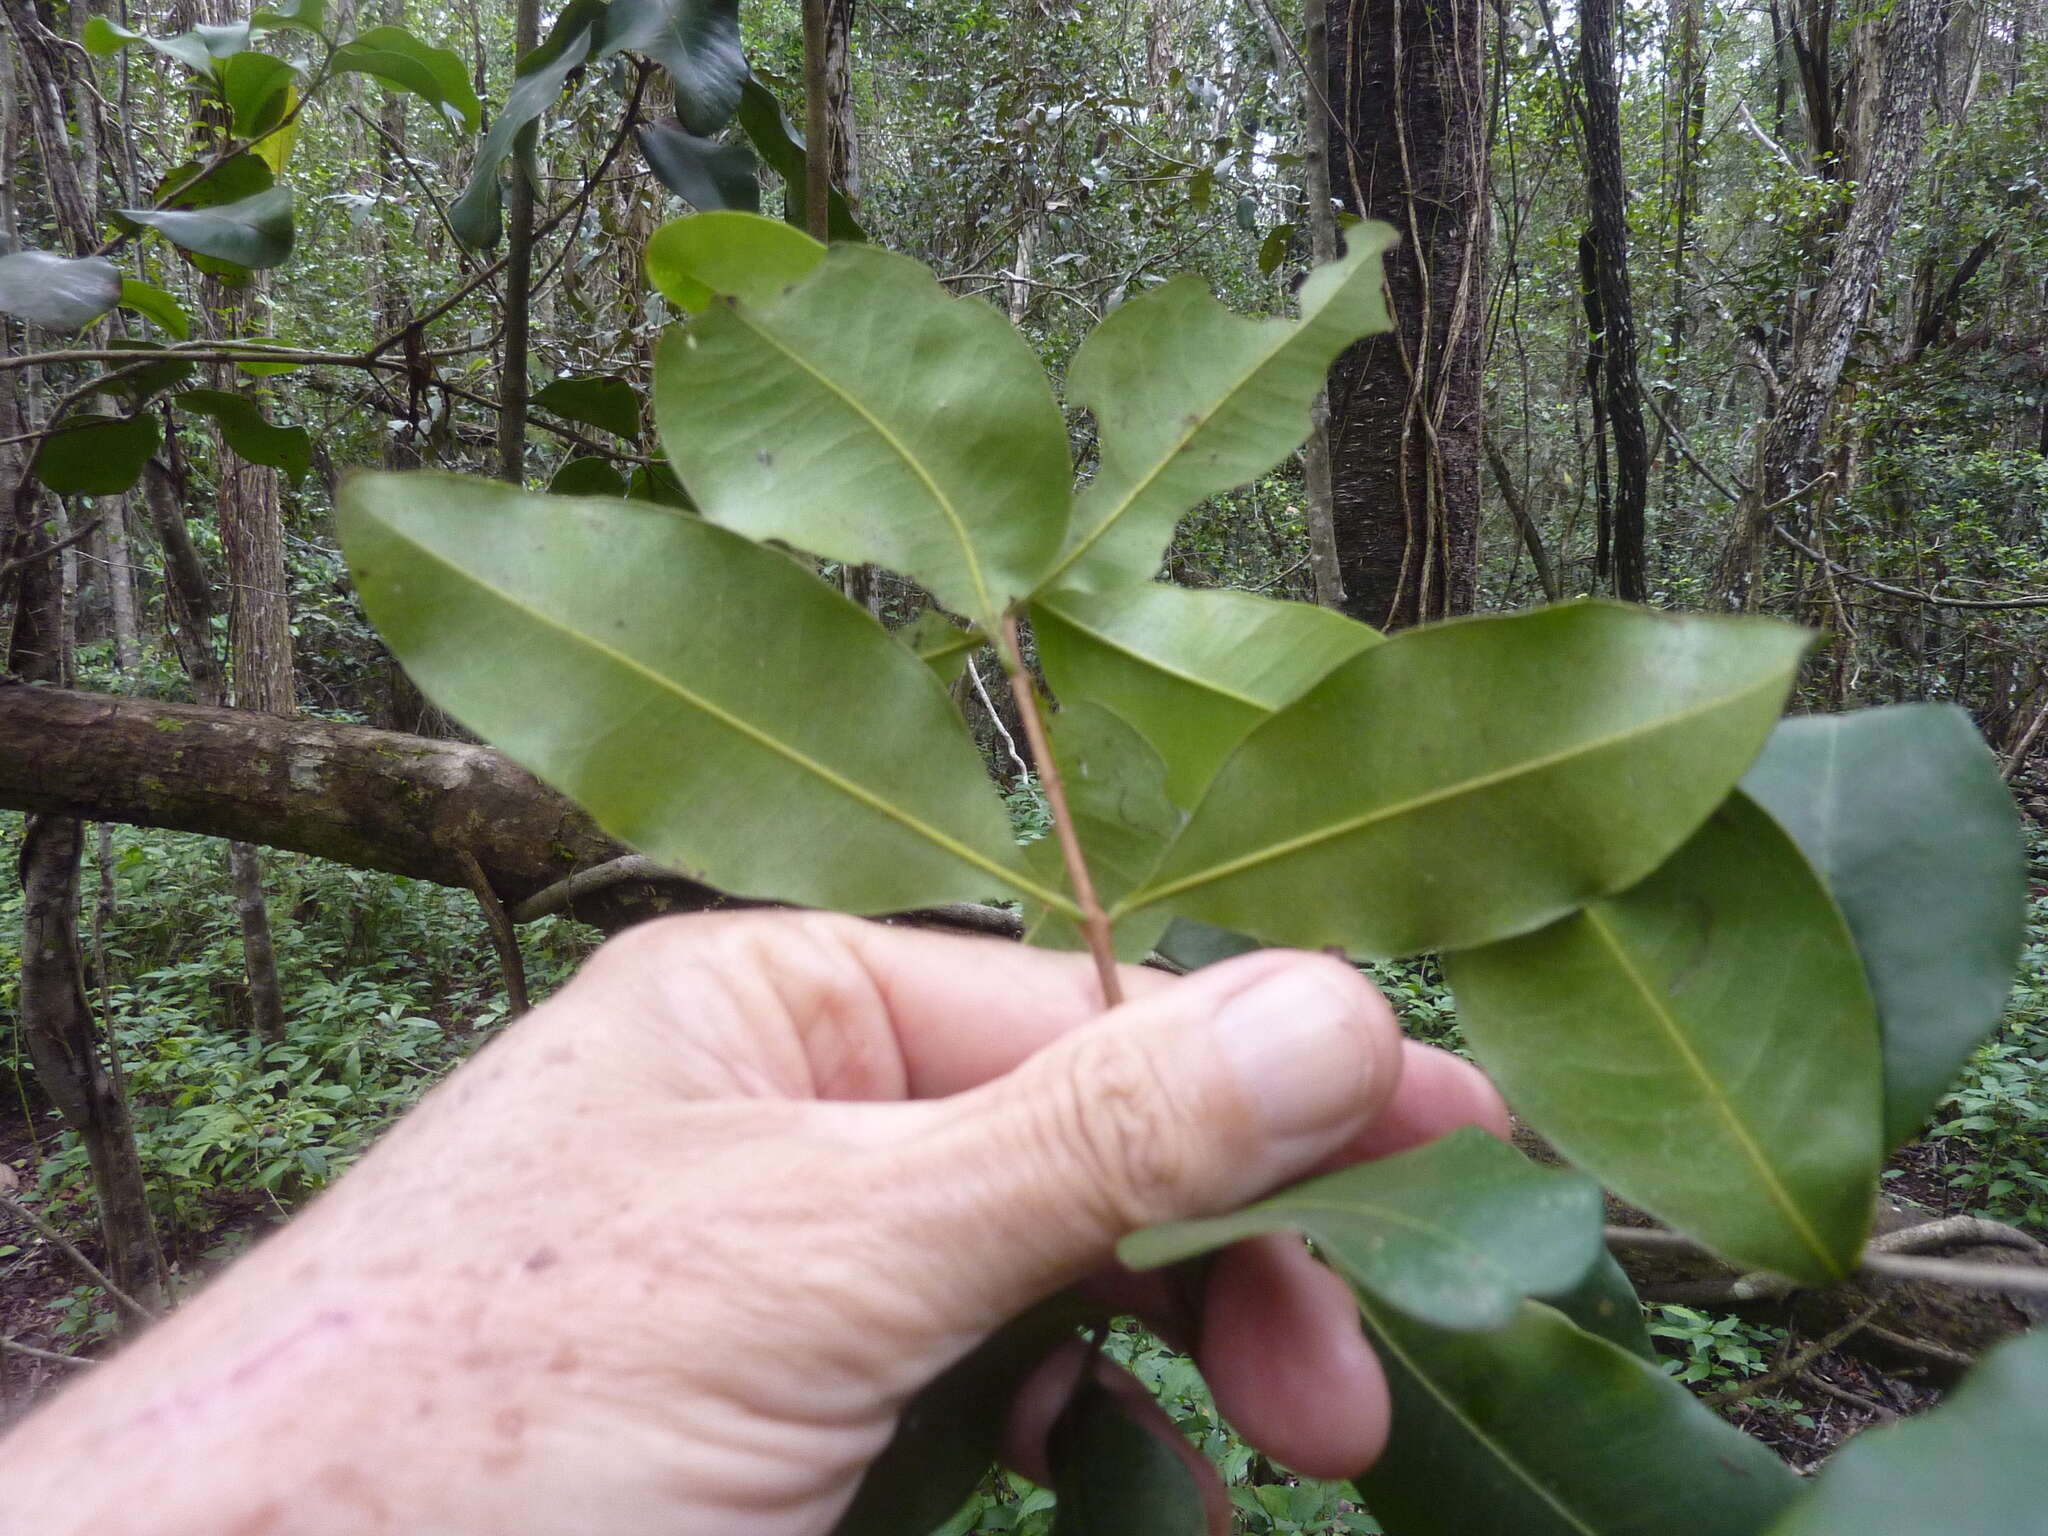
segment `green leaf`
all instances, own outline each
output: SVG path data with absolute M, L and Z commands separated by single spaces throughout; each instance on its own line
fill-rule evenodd
M 124 278 L 121 282 L 119 304 L 142 315 L 179 340 L 188 339 L 190 332 L 190 319 L 177 299 L 166 290 L 142 281 Z
M 1064 424 L 1035 355 L 1002 315 L 977 299 L 952 297 L 916 262 L 871 246 L 834 247 L 810 278 L 766 300 L 739 294 L 705 309 L 688 328 L 665 337 L 656 360 L 655 415 L 669 458 L 705 515 L 756 539 L 774 538 L 831 560 L 882 565 L 918 580 L 946 607 L 994 631 L 1005 608 L 1034 587 L 1057 551 L 1068 506 L 1070 473 Z M 739 221 L 747 214 L 697 215 Z
M 706 136 L 730 121 L 749 73 L 741 48 L 737 0 L 612 0 L 605 20 L 603 40 L 594 57 L 600 60 L 620 51 L 632 51 L 654 59 L 669 73 L 673 85 L 677 114 L 690 132 Z
M 555 38 L 523 62 L 503 106 L 479 147 L 468 184 L 449 210 L 449 226 L 463 243 L 477 249 L 494 247 L 502 236 L 502 191 L 499 172 L 523 135 L 559 96 L 569 75 L 589 57 L 597 24 L 592 21 L 570 36 Z
M 987 643 L 987 637 L 977 630 L 962 627 L 939 610 L 929 608 L 912 623 L 894 632 L 894 638 L 906 645 L 949 687 L 961 676 L 973 652 Z
M 118 269 L 102 256 L 68 257 L 46 251 L 17 251 L 0 257 L 0 311 L 15 315 L 35 325 L 57 332 L 76 333 L 95 321 L 121 300 L 122 284 Z
M 257 404 L 246 396 L 225 390 L 195 389 L 182 392 L 176 399 L 183 408 L 211 417 L 219 427 L 223 441 L 238 456 L 250 462 L 282 470 L 294 484 L 305 477 L 312 464 L 312 438 L 305 428 L 276 426 L 265 417 Z
M 1201 1490 L 1187 1462 L 1162 1436 L 1178 1433 L 1170 1424 L 1147 1424 L 1133 1417 L 1110 1390 L 1086 1371 L 1048 1434 L 1047 1451 L 1057 1501 L 1052 1536 L 1203 1536 L 1208 1527 Z
M 558 495 L 587 495 L 624 497 L 628 495 L 628 484 L 609 460 L 593 456 L 580 456 L 568 460 L 556 471 L 548 486 L 550 493 Z
M 1861 953 L 1882 1026 L 1887 1144 L 1915 1137 L 1978 1043 L 1999 1022 L 2024 939 L 2027 864 L 2012 797 L 1967 713 L 1951 704 L 1906 704 L 1845 715 L 1791 719 L 1778 726 L 1743 784 L 1799 844 L 1840 905 Z
M 1101 701 L 1140 731 L 1168 763 L 1168 792 L 1183 808 L 1195 805 L 1225 758 L 1256 725 L 1294 700 L 1340 664 L 1382 639 L 1376 631 L 1332 610 L 1229 590 L 1196 590 L 1144 581 L 1098 593 L 1062 591 L 1039 598 L 1032 608 L 1033 630 L 1049 683 L 1059 697 Z
M 253 270 L 277 266 L 290 255 L 294 239 L 292 196 L 288 187 L 273 187 L 235 202 L 194 210 L 121 209 L 122 217 L 156 230 L 185 251 Z
M 358 35 L 334 51 L 332 66 L 335 73 L 366 73 L 419 97 L 434 107 L 452 128 L 474 133 L 481 119 L 481 105 L 470 82 L 469 70 L 460 55 L 451 50 L 429 45 L 402 27 L 380 25 Z
M 833 1529 L 833 1536 L 901 1536 L 932 1531 L 954 1513 L 998 1455 L 1011 1402 L 1028 1372 L 1090 1314 L 1064 1293 L 1045 1302 L 999 1330 L 910 1400 L 888 1445 L 867 1470 L 850 1508 Z
M 1346 256 L 1311 273 L 1302 289 L 1299 321 L 1236 316 L 1213 299 L 1198 278 L 1179 277 L 1119 307 L 1083 342 L 1068 371 L 1067 398 L 1095 414 L 1101 436 L 1098 473 L 1077 502 L 1066 547 L 1053 574 L 1069 584 L 1101 589 L 1151 578 L 1180 517 L 1200 502 L 1259 476 L 1300 444 L 1308 432 L 1310 409 L 1334 357 L 1354 339 L 1388 329 L 1379 255 L 1396 237 L 1388 227 L 1372 223 L 1351 231 Z
M 1194 970 L 1265 947 L 1256 939 L 1221 927 L 1175 916 L 1156 945 L 1157 953 L 1186 970 Z
M 1258 270 L 1262 276 L 1271 276 L 1285 261 L 1296 230 L 1294 224 L 1279 224 L 1270 229 L 1261 244 L 1257 259 Z
M 99 58 L 110 57 L 137 42 L 146 41 L 145 34 L 116 24 L 104 16 L 94 15 L 86 21 L 81 34 L 81 41 L 88 54 Z
M 289 89 L 299 72 L 285 60 L 258 52 L 240 52 L 222 61 L 217 68 L 221 94 L 232 116 L 231 131 L 238 138 L 255 140 L 275 128 L 289 102 Z
M 767 305 L 814 274 L 824 259 L 826 248 L 789 224 L 737 212 L 708 212 L 669 221 L 657 229 L 649 241 L 645 262 L 650 283 L 684 314 L 699 315 L 720 298 L 752 305 Z
M 2048 1497 L 2040 1456 L 2048 1440 L 2048 1332 L 2036 1332 L 1998 1346 L 1939 1407 L 1923 1418 L 1862 1433 L 1831 1458 L 1806 1496 L 1770 1530 L 1772 1536 L 1884 1536 L 1888 1533 L 1940 1532 L 1942 1536 L 2010 1536 L 2039 1529 Z
M 664 185 L 698 211 L 727 210 L 759 212 L 760 192 L 755 155 L 743 144 L 724 143 L 692 134 L 671 120 L 636 127 L 636 138 L 651 170 Z
M 1377 1519 L 1403 1536 L 1755 1536 L 1799 1492 L 1799 1480 L 1766 1448 L 1715 1416 L 1655 1365 L 1579 1328 L 1544 1304 L 1524 1301 L 1510 1325 L 1494 1333 L 1438 1330 L 1361 1297 L 1361 1310 L 1388 1379 L 1393 1408 L 1388 1449 L 1357 1485 Z
M 139 405 L 153 394 L 176 387 L 192 374 L 194 365 L 171 354 L 162 344 L 135 338 L 110 338 L 109 349 L 136 353 L 138 363 L 154 355 L 162 360 L 120 377 L 113 377 L 129 364 L 114 364 L 105 377 L 113 381 L 99 384 L 99 392 L 116 395 L 132 405 Z
M 1879 1162 L 1880 1058 L 1875 1011 L 1847 928 L 1822 883 L 1788 836 L 1746 796 L 1737 793 L 1670 860 L 1642 883 L 1543 930 L 1445 959 L 1467 1041 L 1518 1111 L 1564 1154 L 1625 1198 L 1738 1262 L 1818 1284 L 1838 1280 L 1854 1269 L 1867 1231 Z
M 1652 1362 L 1659 1360 L 1645 1321 L 1642 1304 L 1629 1277 L 1613 1255 L 1604 1249 L 1581 1281 L 1570 1289 L 1537 1297 L 1583 1329 Z
M 774 95 L 758 79 L 750 78 L 743 83 L 737 113 L 740 126 L 763 161 L 781 177 L 784 185 L 784 219 L 799 229 L 808 228 L 806 209 L 807 185 L 807 153 L 804 138 L 790 122 Z M 866 236 L 839 188 L 833 187 L 828 201 L 828 237 L 833 243 L 865 241 Z
M 666 463 L 636 465 L 628 481 L 628 495 L 633 499 L 694 513 L 696 508 Z
M 1809 634 L 1768 620 L 1670 615 L 1605 603 L 1577 603 L 1412 629 L 1358 654 L 1250 734 L 1226 763 L 1153 880 L 1126 905 L 1168 904 L 1176 913 L 1275 941 L 1378 957 L 1474 945 L 1531 929 L 1643 878 L 1695 830 L 1751 761 L 1776 718 Z
M 249 49 L 252 29 L 247 21 L 225 24 L 201 24 L 173 37 L 161 39 L 128 32 L 111 24 L 96 36 L 102 45 L 117 41 L 122 47 L 135 40 L 143 41 L 154 51 L 183 65 L 194 73 L 215 78 L 217 63 Z
M 146 412 L 122 419 L 76 412 L 41 442 L 34 464 L 34 475 L 47 489 L 60 494 L 107 495 L 123 493 L 136 484 L 161 438 L 156 416 Z
M 1051 750 L 1059 767 L 1069 808 L 1099 900 L 1111 904 L 1146 878 L 1184 819 L 1165 794 L 1166 768 L 1156 751 L 1121 718 L 1100 705 L 1082 699 L 1054 713 L 1048 723 Z M 1115 930 L 1118 958 L 1141 961 L 1165 927 L 1165 913 L 1139 914 Z M 1064 950 L 1086 948 L 1084 937 L 1072 919 L 1050 912 L 1032 925 L 1027 941 Z M 1055 836 L 1033 843 L 1028 854 L 1048 884 L 1061 885 L 1066 875 Z
M 1513 1147 L 1468 1126 L 1419 1148 L 1307 1181 L 1230 1215 L 1152 1227 L 1127 1237 L 1118 1246 L 1118 1260 L 1132 1269 L 1149 1269 L 1195 1257 L 1249 1237 L 1280 1231 L 1299 1232 L 1313 1241 L 1320 1257 L 1352 1284 L 1406 1313 L 1447 1329 L 1490 1329 L 1510 1321 L 1525 1297 L 1566 1290 L 1579 1283 L 1602 1253 L 1600 1186 L 1578 1173 L 1536 1166 Z
M 240 373 L 253 378 L 264 378 L 285 375 L 298 370 L 304 364 L 294 361 L 260 361 L 250 356 L 236 360 L 234 366 Z M 283 345 L 274 336 L 230 337 L 219 344 L 225 348 L 242 347 L 277 347 Z
M 342 488 L 341 534 L 368 614 L 424 692 L 449 712 L 588 809 L 609 832 L 662 862 L 733 893 L 870 913 L 983 897 L 1001 886 L 1064 904 L 1029 878 L 963 724 L 935 677 L 865 614 L 784 555 L 687 515 L 613 499 L 535 496 L 493 482 L 423 474 L 355 476 Z
M 252 30 L 296 30 L 317 34 L 326 17 L 326 0 L 278 0 L 274 4 L 258 9 L 250 18 Z
M 593 375 L 557 379 L 533 395 L 531 405 L 564 419 L 605 430 L 631 442 L 640 436 L 640 397 L 623 378 Z

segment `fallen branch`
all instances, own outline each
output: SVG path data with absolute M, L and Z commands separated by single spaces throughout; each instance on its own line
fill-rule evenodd
M 2048 1297 L 2048 1267 L 2014 1266 L 1913 1256 L 1895 1249 L 1916 1247 L 1908 1230 L 1875 1238 L 1859 1259 L 1855 1273 L 1885 1279 L 1918 1281 L 1960 1290 Z M 1760 1301 L 1781 1299 L 1804 1287 L 1787 1277 L 1766 1271 L 1751 1271 L 1726 1281 L 1660 1290 L 1658 1298 L 1676 1301 Z M 1660 1229 L 1610 1226 L 1604 1230 L 1609 1248 L 1672 1249 L 1711 1255 L 1712 1250 L 1685 1235 Z M 2002 1229 L 2009 1237 L 1989 1238 L 1976 1229 L 1998 1225 L 1960 1217 L 1975 1224 L 1968 1230 L 1958 1227 L 1927 1242 L 1928 1246 L 1985 1246 L 1993 1241 L 2039 1253 L 2041 1245 L 2011 1228 Z
M 17 1355 L 46 1362 L 77 1368 L 89 1367 L 99 1362 L 92 1359 L 69 1355 L 22 1344 L 12 1338 L 0 1337 L 0 1353 Z
M 138 1319 L 145 1322 L 153 1320 L 156 1314 L 118 1286 L 60 1233 L 32 1210 L 9 1195 L 0 1194 L 0 1207 L 20 1219 L 62 1255 L 87 1279 L 104 1290 L 111 1299 Z

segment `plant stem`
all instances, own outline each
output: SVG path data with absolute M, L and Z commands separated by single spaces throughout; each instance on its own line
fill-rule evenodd
M 1080 914 L 1079 925 L 1095 962 L 1106 1006 L 1115 1007 L 1123 1002 L 1109 918 L 1098 900 L 1067 805 L 1062 778 L 1048 743 L 1032 679 L 1023 662 L 1015 615 L 1007 614 L 1003 618 L 1001 656 L 1053 819 L 1053 828 Z

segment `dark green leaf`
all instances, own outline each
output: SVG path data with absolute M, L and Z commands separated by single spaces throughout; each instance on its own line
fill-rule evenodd
M 1357 1485 L 1376 1517 L 1397 1536 L 1757 1536 L 1799 1491 L 1799 1480 L 1766 1448 L 1718 1418 L 1653 1364 L 1581 1329 L 1547 1306 L 1525 1301 L 1509 1326 L 1496 1332 L 1440 1331 L 1362 1297 L 1360 1307 L 1387 1376 L 1394 1408 L 1387 1451 Z
M 1145 1270 L 1188 1259 L 1252 1236 L 1278 1231 L 1296 1231 L 1313 1240 L 1319 1255 L 1354 1286 L 1417 1318 L 1452 1329 L 1499 1327 L 1513 1317 L 1524 1297 L 1565 1291 L 1579 1283 L 1602 1253 L 1600 1186 L 1575 1172 L 1540 1167 L 1485 1132 L 1469 1126 L 1411 1151 L 1307 1181 L 1230 1215 L 1152 1227 L 1123 1239 L 1117 1250 L 1120 1263 Z
M 1163 902 L 1177 913 L 1275 941 L 1373 956 L 1462 947 L 1529 930 L 1643 878 L 1695 830 L 1749 764 L 1775 720 L 1809 634 L 1771 621 L 1670 615 L 1603 603 L 1578 603 L 1413 629 L 1360 653 L 1252 732 L 1224 766 L 1154 878 L 1127 906 Z
M 740 125 L 762 160 L 783 179 L 785 219 L 797 228 L 808 228 L 804 202 L 807 194 L 807 153 L 802 136 L 787 119 L 774 95 L 757 79 L 750 78 L 743 84 L 737 113 Z M 828 238 L 833 242 L 860 242 L 867 237 L 837 186 L 831 190 L 828 208 Z
M 1248 234 L 1256 234 L 1258 230 L 1258 201 L 1250 194 L 1240 194 L 1236 201 L 1234 213 L 1237 225 L 1242 232 Z
M 626 497 L 629 485 L 609 460 L 593 456 L 571 458 L 559 468 L 549 482 L 548 490 L 555 495 L 584 495 Z
M 938 609 L 928 609 L 910 624 L 894 632 L 897 640 L 906 645 L 948 686 L 960 677 L 974 651 L 988 642 L 978 630 L 962 627 Z
M 1285 261 L 1295 233 L 1295 226 L 1290 223 L 1273 226 L 1262 242 L 1257 260 L 1261 276 L 1271 276 Z
M 123 279 L 120 286 L 120 305 L 141 314 L 177 339 L 188 339 L 190 332 L 190 319 L 175 297 L 160 287 L 133 279 Z
M 200 209 L 186 210 L 122 209 L 126 219 L 155 229 L 185 251 L 252 270 L 276 266 L 290 256 L 294 235 L 291 191 L 283 187 L 274 187 L 239 201 Z
M 1033 628 L 1048 681 L 1062 700 L 1077 698 L 1099 701 L 1123 717 L 1151 742 L 1168 764 L 1168 791 L 1182 807 L 1195 806 L 1222 761 L 1255 726 L 1326 676 L 1333 668 L 1382 639 L 1376 631 L 1331 610 L 1223 589 L 1199 590 L 1147 581 L 1098 593 L 1060 592 L 1041 597 L 1032 608 Z
M 71 258 L 45 251 L 18 251 L 0 257 L 0 312 L 10 313 L 45 329 L 67 333 L 80 331 L 111 309 L 121 299 L 122 281 L 112 262 L 97 256 Z
M 1004 317 L 979 300 L 949 296 L 922 265 L 876 247 L 835 246 L 808 279 L 763 299 L 756 279 L 663 340 L 656 361 L 655 415 L 669 458 L 705 515 L 756 539 L 775 539 L 843 563 L 873 563 L 914 577 L 943 605 L 993 631 L 1007 605 L 1032 589 L 1057 552 L 1068 505 L 1070 472 L 1064 424 L 1037 358 Z M 725 227 L 748 222 L 765 246 L 774 221 L 729 213 L 693 216 Z M 719 275 L 707 270 L 690 274 L 708 287 Z
M 664 185 L 696 209 L 757 212 L 761 198 L 754 154 L 743 145 L 723 143 L 692 134 L 671 120 L 636 128 L 638 142 L 651 170 Z
M 1345 257 L 1311 273 L 1302 289 L 1300 320 L 1244 318 L 1227 310 L 1192 276 L 1179 277 L 1115 309 L 1079 348 L 1067 376 L 1068 399 L 1094 413 L 1100 428 L 1100 468 L 1076 505 L 1067 545 L 1053 574 L 1067 584 L 1103 588 L 1151 579 L 1179 518 L 1199 503 L 1263 473 L 1300 444 L 1308 432 L 1310 408 L 1333 358 L 1354 339 L 1388 329 L 1379 258 L 1394 232 L 1375 223 L 1352 231 Z
M 623 378 L 594 375 L 557 379 L 533 395 L 531 405 L 559 417 L 607 431 L 629 441 L 636 441 L 640 433 L 640 403 L 638 395 Z
M 2013 800 L 1967 713 L 1951 704 L 1908 704 L 1838 716 L 1789 719 L 1776 729 L 1743 785 L 1792 836 L 1835 896 L 1860 950 L 1883 1027 L 1886 1141 L 1892 1145 L 1915 1136 L 1972 1051 L 2001 1016 L 2024 937 L 2026 862 Z
M 691 132 L 707 136 L 731 119 L 749 71 L 739 43 L 738 0 L 611 0 L 597 57 L 602 59 L 620 51 L 634 51 L 656 60 L 672 77 L 677 115 Z
M 116 24 L 104 16 L 96 15 L 87 18 L 80 37 L 85 50 L 94 57 L 108 57 L 137 42 L 146 41 L 145 34 Z
M 596 23 L 592 20 L 571 36 L 550 39 L 551 55 L 537 64 L 533 62 L 542 49 L 524 61 L 503 106 L 478 149 L 468 185 L 449 209 L 449 226 L 463 243 L 478 249 L 494 247 L 502 236 L 502 190 L 499 173 L 521 137 L 558 97 L 569 75 L 586 61 L 591 52 Z M 524 168 L 516 166 L 514 174 L 525 174 Z
M 1652 1362 L 1659 1360 L 1645 1321 L 1641 1302 L 1625 1270 L 1605 1248 L 1586 1275 L 1571 1289 L 1535 1298 L 1556 1309 L 1581 1328 Z
M 1737 793 L 1666 863 L 1642 883 L 1535 933 L 1445 958 L 1466 1039 L 1518 1111 L 1566 1156 L 1634 1203 L 1739 1262 L 1819 1284 L 1852 1271 L 1866 1236 L 1880 1154 L 1880 1054 L 1875 1013 L 1853 943 L 1826 889 L 1788 836 L 1746 796 Z
M 336 73 L 367 73 L 415 95 L 432 105 L 452 127 L 474 133 L 480 121 L 481 106 L 470 82 L 469 71 L 460 55 L 448 49 L 429 45 L 401 27 L 380 25 L 356 36 L 336 50 L 331 64 Z
M 635 467 L 628 481 L 628 493 L 633 499 L 695 513 L 696 508 L 667 464 L 648 464 Z
M 301 427 L 279 427 L 268 420 L 254 401 L 244 395 L 216 389 L 194 389 L 176 397 L 181 407 L 211 417 L 218 425 L 223 440 L 232 451 L 249 462 L 281 469 L 295 484 L 310 470 L 312 459 L 311 435 Z
M 666 864 L 738 894 L 872 913 L 986 896 L 1005 887 L 1063 904 L 1028 876 L 960 718 L 930 671 L 860 610 L 784 555 L 693 517 L 627 501 L 530 495 L 500 484 L 441 475 L 358 475 L 344 485 L 339 513 L 345 547 L 369 616 L 428 697 L 589 809 L 609 832 Z
M 238 138 L 254 140 L 274 129 L 289 103 L 289 89 L 299 72 L 285 60 L 257 52 L 241 52 L 222 61 L 217 70 L 222 96 L 232 115 L 232 132 Z
M 1064 1294 L 1051 1299 L 1002 1328 L 910 1400 L 891 1440 L 865 1473 L 850 1508 L 834 1527 L 833 1536 L 924 1536 L 951 1517 L 997 1457 L 1011 1402 L 1027 1374 L 1090 1313 Z
M 1057 1500 L 1052 1536 L 1203 1536 L 1208 1526 L 1201 1491 L 1185 1458 L 1161 1436 L 1177 1434 L 1170 1422 L 1149 1425 L 1132 1416 L 1112 1392 L 1086 1372 L 1048 1434 L 1047 1451 Z
M 101 392 L 115 394 L 132 405 L 139 405 L 150 396 L 182 384 L 193 372 L 194 365 L 169 354 L 161 344 L 134 338 L 111 338 L 110 349 L 136 353 L 138 363 L 152 355 L 162 358 L 131 373 L 121 374 L 130 364 L 111 364 L 108 375 L 122 374 L 111 383 L 101 384 Z
M 125 492 L 136 484 L 161 438 L 156 417 L 143 412 L 127 419 L 75 413 L 41 442 L 34 464 L 34 475 L 47 489 L 60 494 L 110 495 Z
M 1948 1399 L 1924 1418 L 1861 1433 L 1826 1464 L 1809 1493 L 1770 1530 L 1771 1536 L 1919 1536 L 2013 1536 L 2040 1530 L 2048 1502 L 2048 1478 L 2043 1475 L 2042 1450 L 2048 1443 L 2048 1332 L 2037 1332 L 2002 1344 L 1983 1361 Z

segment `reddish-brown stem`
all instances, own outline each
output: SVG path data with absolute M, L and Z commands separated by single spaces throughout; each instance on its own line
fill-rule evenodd
M 1105 1003 L 1112 1008 L 1123 1002 L 1109 919 L 1096 894 L 1066 801 L 1062 777 L 1050 750 L 1032 679 L 1024 664 L 1014 614 L 1003 617 L 1001 657 L 1052 818 L 1053 827 L 1076 902 L 1080 910 L 1080 928 L 1096 965 Z

